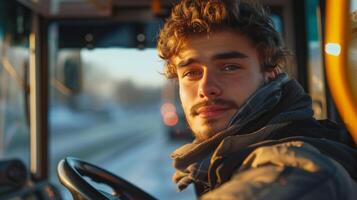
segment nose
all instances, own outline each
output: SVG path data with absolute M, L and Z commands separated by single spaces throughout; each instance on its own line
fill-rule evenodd
M 213 73 L 206 71 L 205 71 L 202 78 L 201 78 L 199 86 L 199 94 L 200 98 L 206 98 L 210 99 L 215 98 L 221 95 L 222 94 L 222 90 L 220 86 L 220 83 L 217 76 Z

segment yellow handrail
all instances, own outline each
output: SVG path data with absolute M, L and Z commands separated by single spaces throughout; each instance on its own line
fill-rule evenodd
M 347 61 L 348 51 L 348 39 L 350 38 L 349 19 L 349 0 L 327 0 L 326 9 L 325 49 L 326 69 L 327 81 L 332 95 L 341 116 L 357 145 L 357 102 L 353 98 L 352 88 L 348 81 L 347 67 L 348 63 Z

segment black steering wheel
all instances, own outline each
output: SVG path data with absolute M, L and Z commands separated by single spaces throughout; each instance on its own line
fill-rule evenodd
M 132 200 L 136 199 L 145 200 L 153 200 L 157 198 L 155 198 L 141 189 L 129 182 L 103 169 L 91 164 L 72 157 L 67 157 L 59 162 L 57 170 L 59 179 L 62 184 L 71 192 L 75 200 L 80 199 L 107 200 L 121 199 L 124 200 Z M 84 177 L 88 177 L 95 182 L 104 184 L 111 187 L 115 194 L 110 194 L 106 192 L 100 190 L 93 187 Z

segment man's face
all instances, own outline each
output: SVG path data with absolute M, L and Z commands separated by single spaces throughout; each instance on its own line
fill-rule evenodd
M 193 36 L 188 38 L 185 42 L 178 56 L 173 57 L 173 61 L 177 68 L 181 102 L 189 125 L 198 140 L 205 140 L 227 127 L 229 122 L 232 117 L 253 92 L 257 90 L 264 82 L 265 76 L 261 69 L 258 57 L 258 52 L 246 37 L 232 31 L 223 31 L 212 33 L 209 37 L 203 36 Z

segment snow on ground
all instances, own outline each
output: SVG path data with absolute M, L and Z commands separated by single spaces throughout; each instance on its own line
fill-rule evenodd
M 171 164 L 170 154 L 176 148 L 183 144 L 183 141 L 170 141 L 166 135 L 165 130 L 160 122 L 160 113 L 150 112 L 146 112 L 145 114 L 135 115 L 110 122 L 102 123 L 92 123 L 88 126 L 91 119 L 85 119 L 77 122 L 82 125 L 77 129 L 67 129 L 63 127 L 59 129 L 51 134 L 51 167 L 51 182 L 56 183 L 63 193 L 65 200 L 72 199 L 71 195 L 63 186 L 59 185 L 56 173 L 56 165 L 58 161 L 66 156 L 74 156 L 101 167 L 131 182 L 149 193 L 156 198 L 166 200 L 185 200 L 196 199 L 192 186 L 182 192 L 177 192 L 175 184 L 170 180 L 174 170 Z M 64 123 L 68 125 L 70 123 L 64 122 L 57 122 L 57 125 Z M 66 120 L 76 118 L 73 116 L 69 116 Z M 75 119 L 72 123 L 77 123 Z M 58 130 L 67 130 L 62 132 Z M 63 114 L 69 115 L 64 112 Z

